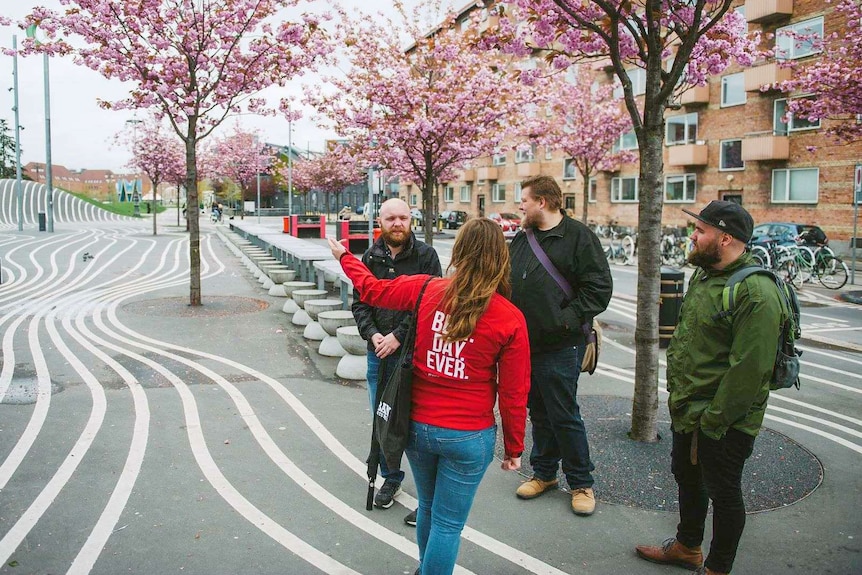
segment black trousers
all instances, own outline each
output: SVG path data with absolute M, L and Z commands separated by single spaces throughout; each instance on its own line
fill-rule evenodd
M 700 546 L 703 540 L 705 523 L 710 499 L 713 505 L 713 534 L 705 564 L 709 569 L 722 573 L 730 573 L 745 524 L 745 506 L 742 498 L 741 479 L 745 462 L 752 453 L 755 437 L 730 428 L 723 438 L 717 441 L 710 438 L 698 429 L 697 464 L 692 466 L 690 456 L 693 433 L 673 433 L 672 468 L 679 490 L 680 521 L 678 525 L 676 538 L 682 544 L 688 547 Z

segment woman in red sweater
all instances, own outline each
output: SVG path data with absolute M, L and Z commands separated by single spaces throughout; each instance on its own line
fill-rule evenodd
M 493 458 L 496 430 L 494 407 L 498 399 L 505 449 L 502 470 L 520 469 L 526 418 L 526 406 L 530 383 L 530 355 L 526 322 L 521 312 L 506 299 L 511 291 L 509 253 L 500 227 L 491 220 L 483 218 L 469 220 L 461 229 L 454 244 L 449 268 L 454 270 L 448 278 L 431 279 L 419 307 L 413 363 L 412 403 L 410 437 L 406 451 L 418 492 L 417 537 L 420 553 L 419 575 L 447 575 L 453 572 L 463 529 L 478 486 Z M 355 258 L 340 244 L 330 238 L 329 245 L 365 303 L 378 307 L 412 311 L 427 275 L 402 276 L 392 280 L 378 280 Z

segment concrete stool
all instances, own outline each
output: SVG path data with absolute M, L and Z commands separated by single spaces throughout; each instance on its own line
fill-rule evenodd
M 324 311 L 319 313 L 317 320 L 327 335 L 321 342 L 318 352 L 320 355 L 330 357 L 343 357 L 347 353 L 338 340 L 337 335 L 337 329 L 341 327 L 353 326 L 357 325 L 351 311 L 338 309 L 333 311 Z
M 277 268 L 273 267 L 268 270 L 270 277 L 275 284 L 282 284 L 290 281 L 294 281 L 296 274 L 296 270 L 291 269 L 284 266 L 284 269 Z
M 287 297 L 289 298 L 285 303 L 282 309 L 283 313 L 292 314 L 300 309 L 296 302 L 292 298 L 292 292 L 296 290 L 314 289 L 317 285 L 313 282 L 293 281 L 283 282 L 283 288 Z
M 342 308 L 342 303 L 340 299 L 316 299 L 305 301 L 303 307 L 308 314 L 311 320 L 305 327 L 303 335 L 304 338 L 315 341 L 321 341 L 325 338 L 327 334 L 318 321 L 318 315 L 322 312 L 338 310 Z
M 362 380 L 366 379 L 367 367 L 367 350 L 366 343 L 359 334 L 358 327 L 354 326 L 342 327 L 337 328 L 336 332 L 336 336 L 339 342 L 347 353 L 340 359 L 336 369 L 336 375 L 342 379 L 357 380 Z
M 327 294 L 327 290 L 309 289 L 303 289 L 301 290 L 294 290 L 291 295 L 293 299 L 300 308 L 295 312 L 291 321 L 294 325 L 305 326 L 311 322 L 311 318 L 304 308 L 304 303 L 309 300 L 319 299 L 324 298 Z

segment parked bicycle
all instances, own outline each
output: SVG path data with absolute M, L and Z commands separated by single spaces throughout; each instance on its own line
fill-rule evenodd
M 609 246 L 605 250 L 605 255 L 610 262 L 617 263 L 624 265 L 632 265 L 634 262 L 635 242 L 631 235 L 626 235 L 621 238 L 617 232 L 613 232 Z
M 685 251 L 685 245 L 686 239 L 673 233 L 663 234 L 660 246 L 661 261 L 663 265 L 678 267 L 683 267 L 687 261 L 687 257 Z

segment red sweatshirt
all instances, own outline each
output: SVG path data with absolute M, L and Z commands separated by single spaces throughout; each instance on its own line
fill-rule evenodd
M 498 395 L 506 455 L 513 457 L 522 454 L 526 419 L 526 406 L 530 383 L 530 354 L 526 323 L 521 311 L 499 294 L 494 294 L 485 313 L 478 320 L 475 330 L 467 340 L 450 343 L 443 342 L 442 333 L 447 317 L 441 310 L 443 295 L 449 279 L 436 278 L 428 284 L 419 308 L 413 365 L 414 370 L 411 420 L 444 428 L 473 431 L 494 426 L 494 405 Z M 412 310 L 428 275 L 401 276 L 392 280 L 380 280 L 373 276 L 363 264 L 350 254 L 341 258 L 341 265 L 361 296 L 362 301 L 373 306 L 401 310 Z

